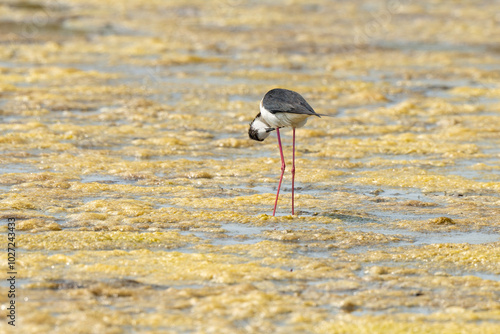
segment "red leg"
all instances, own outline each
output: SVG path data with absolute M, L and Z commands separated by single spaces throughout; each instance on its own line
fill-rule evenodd
M 292 169 L 291 171 L 292 175 L 292 215 L 294 215 L 294 187 L 295 169 L 295 128 L 293 128 L 293 150 Z
M 285 164 L 282 148 L 282 146 L 280 136 L 279 128 L 276 128 L 276 130 L 278 141 L 280 153 L 281 161 L 281 174 L 278 186 L 277 191 L 274 208 L 273 212 L 273 216 L 275 216 L 276 208 L 277 206 L 280 189 L 282 182 L 283 177 L 286 165 Z

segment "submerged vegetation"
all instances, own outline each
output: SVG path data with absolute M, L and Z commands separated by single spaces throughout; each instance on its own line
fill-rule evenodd
M 57 0 L 0 3 L 0 212 L 3 232 L 7 232 L 7 218 L 16 219 L 19 326 L 24 333 L 126 333 L 135 331 L 143 333 L 355 333 L 498 333 L 500 329 L 500 103 L 498 46 L 494 42 L 500 30 L 500 6 L 489 2 L 343 1 L 284 1 L 261 3 L 249 1 L 106 1 Z M 270 217 L 280 165 L 273 135 L 261 144 L 247 139 L 248 124 L 257 112 L 263 93 L 277 86 L 301 92 L 317 112 L 336 116 L 312 120 L 297 132 L 296 206 L 299 215 L 290 217 L 289 177 L 286 173 L 277 217 Z M 290 162 L 290 132 L 284 129 L 285 157 Z M 4 311 L 10 300 L 2 293 L 0 302 Z M 2 320 L 0 330 L 10 327 Z

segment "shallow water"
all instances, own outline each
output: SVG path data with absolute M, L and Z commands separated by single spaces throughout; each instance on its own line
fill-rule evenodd
M 498 5 L 489 2 L 455 3 L 400 1 L 301 2 L 183 1 L 168 3 L 153 1 L 112 2 L 71 0 L 0 4 L 0 197 L 2 236 L 7 241 L 7 218 L 16 218 L 17 324 L 24 333 L 268 333 L 389 333 L 497 333 L 500 329 L 500 199 L 500 123 L 499 56 L 495 41 L 500 25 Z M 274 134 L 261 144 L 248 140 L 248 123 L 255 117 L 262 94 L 278 86 L 299 91 L 318 112 L 336 116 L 310 120 L 297 134 L 296 216 L 291 216 L 291 130 L 282 130 L 287 167 L 276 217 L 270 217 L 281 165 Z M 10 300 L 1 293 L 0 302 L 4 312 Z M 0 330 L 7 333 L 12 327 L 2 320 Z

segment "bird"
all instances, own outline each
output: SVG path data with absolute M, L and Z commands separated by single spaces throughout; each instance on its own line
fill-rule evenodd
M 309 117 L 314 116 L 318 117 L 331 115 L 318 114 L 299 93 L 291 90 L 280 88 L 274 88 L 267 92 L 260 103 L 260 111 L 250 124 L 248 132 L 250 139 L 258 141 L 263 141 L 274 131 L 276 131 L 281 161 L 281 172 L 276 195 L 273 212 L 273 216 L 275 216 L 280 190 L 284 173 L 286 168 L 281 141 L 280 132 L 280 128 L 291 127 L 293 135 L 292 154 L 292 215 L 295 215 L 294 206 L 294 190 L 295 168 L 295 129 L 305 125 Z

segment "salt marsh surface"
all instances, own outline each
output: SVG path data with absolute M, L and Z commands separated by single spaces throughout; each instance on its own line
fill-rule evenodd
M 500 5 L 489 1 L 261 1 L 85 1 L 81 0 L 17 1 L 0 1 L 0 219 L 6 246 L 8 217 L 16 220 L 17 317 L 15 330 L 2 319 L 0 331 L 32 333 L 356 333 L 500 333 L 500 53 Z M 256 116 L 261 96 L 276 86 L 300 91 L 317 112 L 336 116 L 312 119 L 297 132 L 296 216 L 291 216 L 290 175 L 286 172 L 276 218 L 271 216 L 281 163 L 274 134 L 261 144 L 247 139 L 248 123 Z M 284 130 L 285 157 L 291 166 L 291 131 Z M 3 313 L 10 302 L 5 292 L 0 295 Z M 0 264 L 3 273 L 9 271 L 5 258 Z

